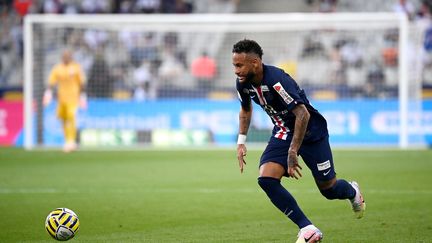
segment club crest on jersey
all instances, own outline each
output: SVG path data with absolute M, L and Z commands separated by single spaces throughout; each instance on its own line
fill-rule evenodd
M 273 87 L 279 94 L 286 103 L 289 104 L 294 100 L 285 90 L 279 81 L 278 83 L 276 83 Z
M 261 85 L 261 88 L 262 92 L 268 92 L 269 90 L 268 86 L 266 85 Z
M 248 94 L 249 94 L 249 90 L 246 88 L 244 88 L 243 91 L 243 93 Z

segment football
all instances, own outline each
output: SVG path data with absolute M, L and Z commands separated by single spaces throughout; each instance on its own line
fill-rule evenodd
M 45 228 L 49 235 L 55 239 L 61 241 L 66 241 L 74 237 L 79 229 L 80 223 L 77 214 L 71 210 L 67 208 L 57 208 L 49 213 L 46 219 L 45 224 Z

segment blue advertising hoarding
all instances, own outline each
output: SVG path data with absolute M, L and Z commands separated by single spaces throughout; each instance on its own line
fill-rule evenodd
M 78 116 L 78 123 L 79 129 L 152 131 L 157 129 L 170 130 L 208 130 L 212 135 L 212 139 L 216 145 L 231 145 L 235 143 L 238 130 L 238 118 L 239 104 L 237 100 L 221 101 L 215 101 L 203 99 L 179 100 L 139 101 L 89 100 L 88 110 L 80 110 Z M 313 101 L 313 105 L 327 118 L 332 143 L 336 145 L 398 145 L 399 139 L 398 132 L 399 126 L 398 101 L 363 100 Z M 432 145 L 432 101 L 424 101 L 423 106 L 423 112 L 415 112 L 410 114 L 409 125 L 409 132 L 417 139 Z M 55 103 L 45 108 L 44 115 L 44 144 L 49 145 L 61 145 L 63 142 L 61 126 L 55 115 Z M 255 106 L 252 121 L 254 129 L 271 129 L 272 125 L 269 118 L 259 107 Z

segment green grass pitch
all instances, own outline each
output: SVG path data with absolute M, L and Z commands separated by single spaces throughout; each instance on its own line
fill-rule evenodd
M 58 207 L 68 207 L 78 214 L 81 224 L 80 230 L 72 242 L 255 242 L 295 242 L 298 229 L 273 206 L 256 183 L 258 161 L 261 150 L 248 151 L 246 170 L 243 174 L 239 172 L 235 149 L 227 150 L 171 151 L 167 150 L 119 151 L 81 151 L 70 154 L 64 154 L 58 151 L 40 151 L 28 152 L 14 148 L 0 148 L 0 242 L 54 242 L 44 229 L 44 220 L 49 212 Z M 329 201 L 322 197 L 316 188 L 308 169 L 304 165 L 303 176 L 299 181 L 284 178 L 283 183 L 294 196 L 305 213 L 324 232 L 324 242 L 432 242 L 432 151 L 366 150 L 357 151 L 335 150 L 334 155 L 338 177 L 350 180 L 355 179 L 360 183 L 367 203 L 367 210 L 364 218 L 360 220 L 355 219 L 347 201 Z

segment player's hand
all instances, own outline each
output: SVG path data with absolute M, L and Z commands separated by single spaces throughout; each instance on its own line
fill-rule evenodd
M 302 175 L 300 171 L 302 170 L 302 168 L 298 163 L 297 151 L 289 150 L 288 153 L 288 172 L 289 176 L 294 178 L 296 179 L 300 179 L 298 178 L 303 176 Z
M 247 151 L 246 146 L 243 144 L 238 144 L 237 151 L 237 158 L 239 163 L 240 171 L 242 174 L 245 164 L 246 166 L 246 161 L 244 159 L 245 155 L 246 157 Z
M 43 95 L 43 99 L 42 102 L 44 106 L 48 106 L 51 102 L 53 97 L 52 90 L 50 89 L 46 89 Z

